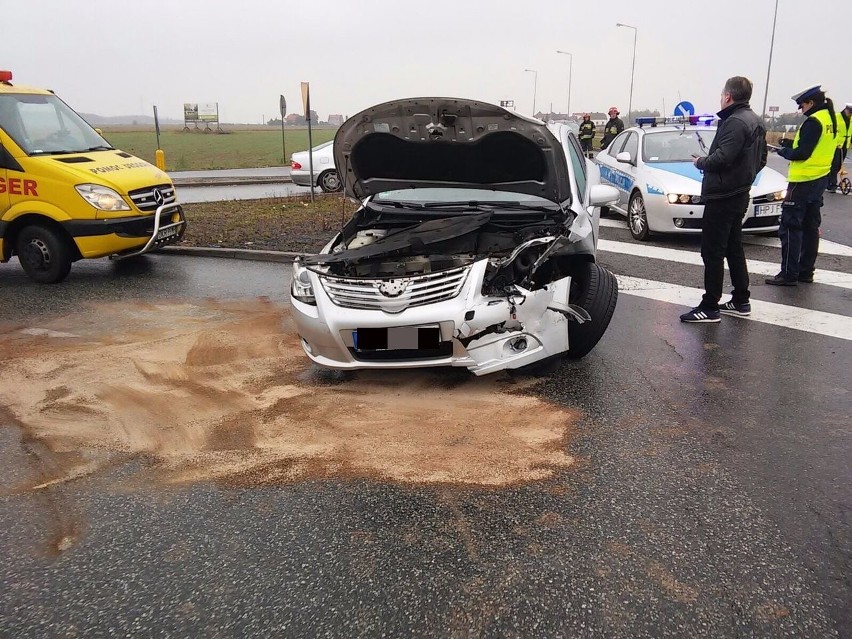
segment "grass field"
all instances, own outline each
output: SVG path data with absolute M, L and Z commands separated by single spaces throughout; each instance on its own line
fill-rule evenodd
M 301 129 L 285 130 L 285 138 L 287 158 L 282 161 L 282 141 L 280 129 L 261 130 L 237 130 L 225 134 L 188 132 L 169 130 L 161 131 L 161 148 L 165 152 L 166 171 L 265 167 L 288 165 L 291 153 L 308 149 L 307 130 Z M 104 130 L 103 134 L 112 145 L 151 163 L 155 162 L 156 137 L 153 131 Z M 314 146 L 332 139 L 337 129 L 321 128 L 311 131 Z

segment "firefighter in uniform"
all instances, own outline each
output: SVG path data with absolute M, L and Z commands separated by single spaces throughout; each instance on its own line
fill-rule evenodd
M 583 120 L 579 128 L 579 138 L 581 145 L 581 147 L 585 155 L 591 156 L 593 141 L 596 130 L 595 125 L 591 120 L 589 113 L 583 113 Z
M 832 102 L 818 84 L 792 97 L 807 118 L 800 127 L 792 142 L 783 138 L 777 154 L 789 160 L 787 195 L 782 205 L 779 233 L 781 241 L 781 269 L 777 275 L 764 281 L 768 284 L 780 286 L 796 286 L 798 282 L 811 283 L 813 279 L 818 250 L 822 200 L 836 148 L 835 133 L 837 129 L 836 116 Z
M 624 123 L 618 116 L 620 111 L 614 106 L 609 109 L 608 114 L 610 118 L 604 126 L 604 134 L 601 143 L 601 149 L 605 149 L 617 135 L 624 130 Z
M 836 137 L 836 143 L 837 147 L 829 176 L 827 191 L 830 193 L 835 193 L 838 185 L 838 175 L 843 162 L 846 158 L 850 139 L 850 115 L 852 115 L 852 103 L 846 103 L 844 109 L 836 114 L 836 122 L 837 126 Z

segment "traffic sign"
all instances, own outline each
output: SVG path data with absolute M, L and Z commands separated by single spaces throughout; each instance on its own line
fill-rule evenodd
M 674 116 L 690 116 L 695 114 L 695 109 L 694 105 L 690 102 L 686 101 L 682 101 L 675 106 L 674 111 Z
M 286 116 L 286 100 L 284 96 L 285 95 L 280 95 L 280 99 L 279 104 L 282 121 Z
M 779 107 L 777 106 L 769 106 L 768 109 L 769 112 L 777 112 L 779 111 Z

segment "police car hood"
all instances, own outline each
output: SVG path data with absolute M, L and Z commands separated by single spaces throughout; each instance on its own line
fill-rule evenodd
M 348 119 L 340 128 L 334 138 L 334 158 L 336 167 L 343 177 L 346 194 L 360 199 L 390 190 L 431 187 L 454 188 L 482 188 L 533 195 L 559 204 L 570 198 L 570 180 L 564 149 L 544 123 L 491 104 L 467 99 L 425 97 L 395 100 L 369 108 Z
M 646 163 L 648 191 L 653 192 L 654 188 L 661 188 L 664 193 L 675 193 L 691 195 L 701 195 L 703 173 L 690 162 L 668 162 L 664 163 Z M 766 167 L 757 174 L 751 188 L 751 196 L 780 191 L 786 188 L 786 178 L 778 172 L 768 167 Z
M 171 185 L 171 180 L 167 174 L 148 162 L 118 150 L 108 150 L 56 156 L 43 156 L 39 158 L 55 169 L 61 168 L 67 174 L 73 175 L 77 184 L 95 183 L 111 187 L 122 195 L 139 188 L 166 184 Z

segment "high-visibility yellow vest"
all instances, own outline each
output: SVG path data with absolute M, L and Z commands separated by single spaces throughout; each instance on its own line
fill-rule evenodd
M 826 109 L 820 109 L 810 117 L 818 122 L 822 126 L 822 131 L 816 146 L 808 160 L 795 160 L 790 162 L 788 174 L 788 182 L 795 183 L 811 181 L 826 176 L 830 171 L 836 148 L 835 139 L 835 129 L 832 123 L 830 112 Z M 801 126 L 794 137 L 792 148 L 798 148 Z
M 837 129 L 835 139 L 837 148 L 845 148 L 849 133 L 844 119 L 842 113 L 838 112 L 836 115 Z

